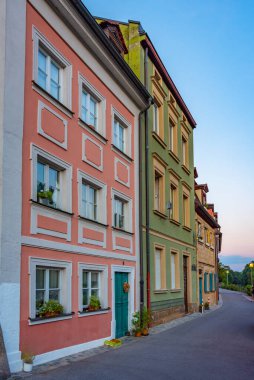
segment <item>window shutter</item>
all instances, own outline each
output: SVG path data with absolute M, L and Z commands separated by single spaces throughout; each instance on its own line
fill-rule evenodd
M 207 292 L 207 273 L 205 273 L 204 276 L 204 291 Z
M 209 275 L 210 279 L 209 277 L 210 287 L 210 291 L 213 291 L 213 275 L 211 272 Z

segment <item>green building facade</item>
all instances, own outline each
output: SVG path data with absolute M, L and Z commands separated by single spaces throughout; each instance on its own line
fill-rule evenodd
M 195 239 L 194 179 L 193 136 L 193 130 L 196 124 L 156 51 L 151 41 L 139 22 L 133 21 L 122 23 L 110 20 L 98 19 L 98 23 L 107 31 L 108 37 L 114 40 L 120 33 L 124 40 L 124 49 L 119 47 L 119 51 L 137 76 L 153 97 L 154 103 L 148 110 L 143 113 L 140 139 L 142 152 L 141 190 L 142 246 L 141 244 L 143 271 L 141 265 L 141 305 L 142 303 L 142 280 L 144 280 L 144 304 L 151 308 L 155 323 L 165 322 L 179 315 L 196 310 L 197 306 L 197 263 Z

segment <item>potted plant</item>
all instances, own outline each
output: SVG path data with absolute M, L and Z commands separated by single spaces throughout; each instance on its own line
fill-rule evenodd
M 49 205 L 49 204 L 53 204 L 53 198 L 52 200 L 53 195 L 52 191 L 48 190 L 49 191 L 40 190 L 37 194 L 38 202 L 42 204 Z
M 88 311 L 96 311 L 100 309 L 101 309 L 101 305 L 100 301 L 98 297 L 94 295 L 93 294 L 90 298 L 90 301 L 88 307 Z
M 209 310 L 210 308 L 209 302 L 205 302 L 204 304 L 204 308 L 205 310 Z
M 142 311 L 141 331 L 143 336 L 145 336 L 149 335 L 149 325 L 152 320 L 152 319 L 151 315 L 150 310 L 148 310 L 145 306 Z
M 132 324 L 133 328 L 132 329 L 133 332 L 136 337 L 140 337 L 142 334 L 141 322 L 140 317 L 140 312 L 138 311 L 134 313 L 133 312 Z
M 32 353 L 28 352 L 22 352 L 21 357 L 21 358 L 23 361 L 23 368 L 24 372 L 31 372 L 32 370 L 33 364 L 33 360 L 34 362 L 35 357 Z
M 63 307 L 58 301 L 54 300 L 49 300 L 49 301 L 43 304 L 40 308 L 38 313 L 40 317 L 49 318 L 57 316 L 63 313 L 64 309 Z
M 123 285 L 123 289 L 124 293 L 128 293 L 130 288 L 130 284 L 128 282 L 124 282 Z

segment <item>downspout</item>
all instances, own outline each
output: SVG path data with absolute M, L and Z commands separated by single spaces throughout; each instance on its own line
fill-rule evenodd
M 146 277 L 147 285 L 147 309 L 149 310 L 151 309 L 150 284 L 150 211 L 149 204 L 150 200 L 149 181 L 149 138 L 148 111 L 146 111 L 145 116 L 145 191 L 146 213 L 146 273 L 147 279 Z M 148 49 L 147 46 L 145 50 L 144 71 L 144 80 L 146 89 L 148 90 Z
M 143 216 L 142 209 L 143 211 L 142 198 L 142 189 L 143 191 L 142 182 L 142 173 L 143 175 L 142 164 L 143 160 L 142 155 L 143 151 L 142 134 L 142 130 L 141 119 L 144 113 L 146 119 L 146 115 L 147 111 L 150 107 L 153 102 L 153 98 L 149 98 L 149 103 L 147 107 L 142 110 L 139 114 L 139 237 L 140 259 L 140 307 L 141 315 L 144 305 L 144 264 L 143 259 L 144 261 L 143 244 Z

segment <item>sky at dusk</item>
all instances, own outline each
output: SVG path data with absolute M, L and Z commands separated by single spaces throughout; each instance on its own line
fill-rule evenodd
M 218 212 L 223 234 L 222 251 L 220 257 L 222 262 L 231 266 L 233 270 L 242 270 L 245 264 L 254 259 L 254 227 L 253 223 L 254 207 L 252 192 L 254 188 L 254 30 L 253 22 L 254 1 L 250 0 L 195 0 L 159 0 L 155 2 L 151 0 L 130 0 L 123 2 L 112 0 L 108 2 L 101 0 L 84 0 L 84 4 L 93 15 L 124 21 L 139 20 L 148 34 L 197 123 L 194 142 L 195 162 L 199 175 L 198 182 L 209 184 L 208 203 L 215 203 L 215 208 Z

